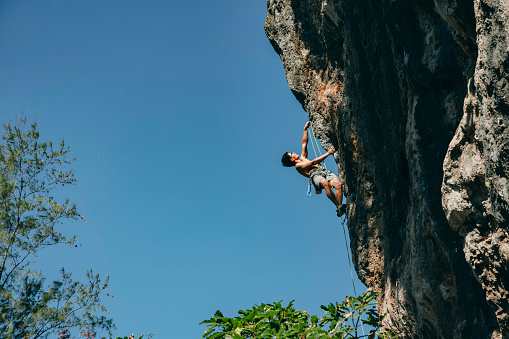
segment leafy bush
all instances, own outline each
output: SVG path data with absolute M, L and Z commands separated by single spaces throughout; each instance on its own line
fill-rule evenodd
M 128 336 L 122 337 L 118 337 L 115 339 L 135 339 L 135 337 L 133 333 L 131 336 L 127 337 Z M 149 339 L 153 338 L 154 335 L 152 334 L 150 334 L 146 337 Z M 142 335 L 137 339 L 142 339 L 144 336 L 144 334 L 140 334 Z
M 344 338 L 387 338 L 398 338 L 397 333 L 393 330 L 386 328 L 382 328 L 381 323 L 385 316 L 379 316 L 375 308 L 376 303 L 375 298 L 378 293 L 369 290 L 357 297 L 348 296 L 342 303 L 332 303 L 327 306 L 321 306 L 327 315 L 319 318 L 315 315 L 311 316 L 305 311 L 298 311 L 293 306 L 293 300 L 286 306 L 282 306 L 282 301 L 269 304 L 254 305 L 251 309 L 237 311 L 239 316 L 232 318 L 225 317 L 218 309 L 211 319 L 201 322 L 209 327 L 205 332 L 201 339 L 243 339 L 248 338 L 271 339 L 293 339 Z M 369 332 L 364 335 L 363 323 L 369 327 Z

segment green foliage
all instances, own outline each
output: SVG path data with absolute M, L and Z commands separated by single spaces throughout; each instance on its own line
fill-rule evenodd
M 86 283 L 80 283 L 72 280 L 71 275 L 62 269 L 59 280 L 47 284 L 41 272 L 30 269 L 37 252 L 47 247 L 62 244 L 74 245 L 76 236 L 68 238 L 58 230 L 65 221 L 82 219 L 75 205 L 68 198 L 60 202 L 52 196 L 56 187 L 75 184 L 74 171 L 70 166 L 75 159 L 69 159 L 69 148 L 62 142 L 56 146 L 51 142 L 40 142 L 37 124 L 27 125 L 26 118 L 16 118 L 15 124 L 4 124 L 5 129 L 0 147 L 0 338 L 44 338 L 52 333 L 63 332 L 68 333 L 69 328 L 78 328 L 88 332 L 100 329 L 110 331 L 113 326 L 112 321 L 101 314 L 106 310 L 100 303 L 100 296 L 107 287 L 107 281 L 102 284 L 98 276 L 88 271 Z
M 218 310 L 211 319 L 204 321 L 200 324 L 207 324 L 208 328 L 202 338 L 207 339 L 242 339 L 247 338 L 270 339 L 308 339 L 329 338 L 397 338 L 396 332 L 390 329 L 380 327 L 384 316 L 380 317 L 375 308 L 376 303 L 375 298 L 378 293 L 369 290 L 357 297 L 349 297 L 341 303 L 336 303 L 321 307 L 327 314 L 319 319 L 316 315 L 311 316 L 305 311 L 297 311 L 293 306 L 293 301 L 285 307 L 279 302 L 257 305 L 247 310 L 238 310 L 239 316 L 232 318 L 224 317 L 222 313 Z M 368 333 L 363 334 L 362 323 L 370 329 Z
M 122 337 L 118 337 L 115 339 L 135 339 L 134 334 L 130 335 L 132 336 L 126 337 L 128 336 Z M 150 334 L 146 337 L 149 339 L 153 338 L 154 335 L 152 334 Z M 143 334 L 137 339 L 142 339 L 144 336 L 144 334 Z

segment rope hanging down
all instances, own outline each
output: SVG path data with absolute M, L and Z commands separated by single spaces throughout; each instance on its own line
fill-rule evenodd
M 347 240 L 345 224 L 346 222 L 346 214 L 344 214 L 341 218 L 341 222 L 343 230 L 346 249 L 348 260 L 351 275 L 353 288 L 355 295 L 357 295 L 354 279 L 353 275 L 352 264 L 349 253 L 348 244 Z M 315 146 L 315 142 L 316 144 L 316 148 L 317 148 L 320 155 L 321 156 L 322 154 L 319 146 L 318 141 L 314 134 L 312 125 L 310 122 L 310 126 L 309 133 L 311 138 L 311 142 L 313 147 L 315 158 L 318 157 L 316 151 Z M 324 162 L 323 166 L 326 171 L 327 169 Z
M 320 156 L 322 155 L 318 142 L 318 141 L 314 134 L 312 125 L 310 122 L 310 127 L 309 131 L 311 139 L 311 141 L 315 157 L 315 158 L 318 157 L 318 156 L 315 149 L 315 144 L 316 142 L 316 147 Z M 323 167 L 326 171 L 327 169 L 324 161 L 323 163 Z M 320 166 L 321 168 L 321 165 L 317 165 Z
M 322 156 L 318 142 L 317 138 L 314 135 L 314 134 L 311 122 L 310 123 L 310 127 L 308 131 L 310 137 L 313 150 L 316 159 L 318 156 L 316 150 L 317 149 L 320 156 Z M 318 164 L 317 167 L 322 170 L 324 168 L 326 175 L 325 179 L 329 181 L 330 184 L 332 177 L 330 177 L 329 172 L 326 167 L 325 162 L 322 162 L 322 164 Z M 309 181 L 308 186 L 307 196 L 311 198 L 311 181 Z M 315 149 L 315 145 L 316 143 L 316 147 Z
M 310 127 L 308 131 L 310 137 L 313 150 L 316 159 L 318 156 L 316 150 L 317 148 L 320 155 L 321 156 L 322 154 L 316 138 L 314 135 L 311 123 L 310 121 Z M 323 167 L 320 163 L 316 166 L 320 169 L 325 169 L 326 171 L 326 177 L 325 177 L 330 183 L 331 179 L 329 177 L 329 175 L 324 162 L 323 163 Z M 312 186 L 311 179 L 308 183 L 308 187 L 307 196 L 311 198 L 311 192 Z M 319 194 L 317 190 L 315 194 Z M 316 147 L 315 149 L 315 145 L 316 143 Z
M 346 230 L 345 226 L 346 222 L 346 214 L 341 217 L 341 221 L 343 230 L 345 243 L 349 266 L 352 280 L 352 282 L 354 293 L 357 296 L 354 279 L 353 275 L 352 264 L 349 253 L 348 245 L 347 241 Z
M 344 238 L 345 242 L 345 246 L 347 254 L 350 272 L 351 274 L 352 283 L 355 296 L 357 296 L 352 266 L 352 262 L 350 258 L 347 238 L 345 225 L 346 223 L 346 212 L 341 218 L 341 222 L 343 230 Z M 311 122 L 309 132 L 311 138 L 311 142 L 313 147 L 313 151 L 316 159 L 317 156 L 318 158 L 315 148 L 315 142 L 316 144 L 316 148 L 317 148 L 320 155 L 321 156 L 322 154 L 319 146 L 318 141 L 313 132 L 313 128 Z M 323 163 L 323 167 L 327 172 L 327 169 L 324 162 Z M 364 329 L 361 323 L 361 327 L 364 335 Z

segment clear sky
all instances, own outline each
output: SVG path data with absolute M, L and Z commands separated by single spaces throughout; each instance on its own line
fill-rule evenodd
M 2 124 L 22 112 L 39 123 L 41 139 L 58 141 L 63 138 L 78 159 L 75 163 L 77 185 L 65 191 L 79 207 L 87 222 L 76 222 L 66 227 L 77 234 L 82 247 L 53 249 L 41 254 L 39 260 L 50 277 L 63 266 L 81 280 L 87 268 L 110 278 L 109 292 L 116 297 L 105 302 L 117 327 L 115 336 L 154 332 L 156 338 L 200 338 L 206 328 L 198 323 L 212 316 L 217 308 L 230 317 L 238 311 L 263 302 L 296 300 L 295 307 L 322 316 L 319 305 L 342 300 L 353 292 L 342 229 L 333 207 L 325 195 L 306 197 L 307 181 L 293 170 L 281 167 L 280 158 L 284 151 L 300 152 L 300 139 L 307 116 L 288 88 L 282 64 L 263 31 L 267 3 L 262 0 L 110 1 L 0 0 L 0 115 Z M 326 165 L 335 172 L 337 166 L 328 158 Z M 356 281 L 358 293 L 365 289 Z

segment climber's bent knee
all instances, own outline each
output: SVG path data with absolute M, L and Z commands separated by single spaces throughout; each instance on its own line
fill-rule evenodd
M 320 185 L 326 190 L 330 190 L 331 188 L 329 181 L 325 179 L 321 179 L 320 181 Z

